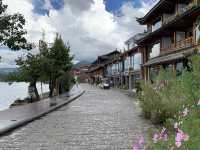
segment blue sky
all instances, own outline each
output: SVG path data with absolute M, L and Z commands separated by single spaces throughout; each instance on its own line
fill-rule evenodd
M 105 0 L 106 2 L 106 10 L 110 12 L 114 12 L 113 13 L 118 11 L 124 3 L 130 2 L 131 3 L 135 6 L 133 7 L 140 7 L 141 5 L 141 0 Z M 32 0 L 32 1 L 34 5 L 34 12 L 35 12 L 42 15 L 48 14 L 49 10 L 47 10 L 47 9 L 43 7 L 45 2 L 45 0 Z M 55 9 L 58 10 L 62 8 L 63 8 L 64 4 L 64 0 L 49 0 L 51 4 L 54 7 L 51 9 Z M 149 3 L 149 0 L 145 0 L 143 1 L 148 1 Z
M 123 4 L 127 2 L 131 2 L 134 6 L 135 7 L 140 7 L 141 6 L 140 1 L 141 0 L 107 0 L 106 3 L 106 9 L 111 12 L 114 12 L 119 10 Z
M 46 8 L 44 8 L 45 0 L 32 0 L 33 6 L 34 4 L 34 9 L 33 11 L 39 14 L 44 15 L 49 13 L 49 10 Z M 55 9 L 58 10 L 62 8 L 63 8 L 64 4 L 64 0 L 49 0 L 51 5 L 52 5 L 53 8 L 51 9 Z
M 155 3 L 156 0 L 106 0 L 106 7 L 107 11 L 114 12 L 114 11 L 118 11 L 123 4 L 128 2 L 132 3 L 132 4 L 135 8 L 139 8 L 143 5 L 141 3 L 143 2 L 151 4 Z

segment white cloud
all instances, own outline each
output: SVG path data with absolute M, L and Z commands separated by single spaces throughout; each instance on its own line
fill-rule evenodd
M 12 68 L 17 67 L 15 61 L 17 58 L 22 56 L 26 53 L 24 51 L 14 52 L 16 51 L 11 51 L 5 48 L 6 49 L 0 49 L 0 54 L 1 58 L 0 63 L 0 68 Z
M 141 1 L 142 7 L 141 6 L 140 11 L 144 13 L 145 14 L 157 3 L 158 3 L 159 0 L 143 0 Z
M 121 14 L 120 18 L 105 10 L 105 5 L 102 0 L 89 0 L 82 6 L 82 0 L 77 0 L 75 1 L 71 0 L 65 1 L 65 5 L 63 9 L 50 11 L 50 17 L 46 16 L 42 16 L 37 14 L 32 11 L 34 7 L 33 6 L 30 0 L 4 0 L 4 3 L 8 4 L 8 12 L 17 12 L 22 13 L 27 21 L 26 28 L 28 32 L 27 38 L 30 41 L 38 43 L 38 40 L 41 39 L 42 30 L 46 30 L 46 41 L 52 42 L 55 36 L 56 32 L 60 33 L 65 41 L 65 42 L 69 41 L 71 46 L 72 53 L 76 55 L 75 60 L 81 60 L 94 59 L 98 55 L 108 52 L 112 51 L 116 48 L 123 49 L 124 45 L 124 41 L 135 34 L 139 32 L 143 32 L 145 28 L 139 25 L 136 21 L 135 17 L 142 17 L 149 7 L 148 3 L 142 3 L 143 8 L 135 8 L 129 3 L 124 4 L 121 8 Z M 52 8 L 47 2 L 45 7 Z M 1 50 L 0 53 L 1 56 Z
M 44 0 L 45 2 L 44 9 L 49 10 L 53 8 L 51 4 L 50 0 Z

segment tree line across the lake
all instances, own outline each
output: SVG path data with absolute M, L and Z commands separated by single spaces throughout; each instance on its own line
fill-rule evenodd
M 73 64 L 72 62 L 73 58 L 70 54 L 70 48 L 69 44 L 65 44 L 60 35 L 56 35 L 54 42 L 50 48 L 44 40 L 40 42 L 40 46 L 39 51 L 36 55 L 31 53 L 32 48 L 32 44 L 28 43 L 25 37 L 27 32 L 24 28 L 26 21 L 24 17 L 20 13 L 12 14 L 8 14 L 6 11 L 8 6 L 3 4 L 3 0 L 0 0 L 0 45 L 5 46 L 11 49 L 11 50 L 15 50 L 26 49 L 28 52 L 27 56 L 18 58 L 16 62 L 19 67 L 18 72 L 13 73 L 9 75 L 6 79 L 10 81 L 25 81 L 30 83 L 29 89 L 33 94 L 34 100 L 39 100 L 39 95 L 35 84 L 39 81 L 49 83 L 49 96 L 53 96 L 64 92 L 69 90 L 72 79 L 70 72 Z

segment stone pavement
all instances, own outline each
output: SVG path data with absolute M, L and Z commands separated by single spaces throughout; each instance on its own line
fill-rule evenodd
M 0 135 L 2 135 L 9 131 L 10 131 L 16 128 L 34 120 L 68 103 L 72 101 L 78 97 L 83 93 L 83 91 L 80 86 L 76 86 L 76 84 L 69 92 L 56 97 L 51 98 L 47 98 L 43 100 L 33 103 L 16 107 L 2 111 L 0 111 Z
M 152 125 L 141 117 L 141 111 L 138 104 L 117 90 L 103 90 L 83 83 L 82 88 L 87 92 L 76 100 L 61 108 L 25 126 L 20 128 L 9 134 L 0 138 L 0 150 L 127 150 L 132 149 L 134 140 L 138 135 L 145 134 L 148 128 L 152 127 Z

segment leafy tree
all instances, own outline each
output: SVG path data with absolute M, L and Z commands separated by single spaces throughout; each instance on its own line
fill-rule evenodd
M 0 45 L 4 45 L 9 47 L 9 48 L 13 50 L 26 49 L 31 49 L 31 45 L 26 43 L 28 42 L 27 41 L 25 37 L 23 36 L 27 33 L 26 30 L 25 31 L 23 27 L 25 24 L 25 20 L 22 14 L 16 13 L 11 15 L 7 13 L 6 12 L 8 6 L 3 4 L 2 1 L 3 0 L 0 0 Z
M 34 89 L 35 96 L 35 100 L 37 100 L 40 98 L 38 92 L 36 85 L 37 82 L 40 81 L 47 81 L 45 77 L 44 79 L 44 74 L 45 68 L 48 68 L 48 64 L 49 62 L 46 63 L 47 53 L 48 55 L 48 50 L 47 46 L 45 42 L 44 42 L 40 44 L 40 53 L 34 55 L 30 53 L 24 58 L 22 57 L 17 60 L 16 59 L 17 64 L 20 68 L 19 69 L 19 75 L 17 76 L 10 75 L 8 76 L 8 80 L 21 81 L 26 81 L 30 83 L 29 88 L 30 86 L 33 90 Z
M 20 66 L 20 78 L 26 80 L 24 81 L 30 82 L 30 87 L 33 87 L 35 95 L 36 100 L 40 99 L 39 98 L 38 90 L 37 89 L 36 84 L 39 79 L 41 75 L 41 64 L 42 60 L 40 56 L 40 54 L 36 55 L 30 54 L 29 53 L 25 59 L 23 58 L 19 58 L 16 62 L 18 63 L 16 64 Z
M 72 67 L 72 61 L 73 57 L 70 56 L 70 47 L 69 45 L 65 45 L 61 37 L 56 36 L 53 46 L 49 50 L 46 43 L 42 41 L 39 42 L 41 42 L 40 47 L 40 53 L 36 55 L 30 54 L 28 54 L 26 58 L 19 58 L 17 61 L 17 65 L 21 66 L 20 67 L 20 79 L 30 82 L 30 86 L 33 87 L 35 95 L 36 95 L 36 100 L 39 99 L 39 95 L 36 87 L 36 83 L 39 81 L 48 81 L 49 83 L 50 92 L 49 96 L 53 96 L 53 90 L 56 89 L 58 93 L 56 94 L 69 90 L 69 87 L 71 82 L 71 78 L 70 71 Z
M 70 77 L 66 75 L 71 69 L 73 64 L 72 61 L 73 57 L 70 56 L 70 47 L 68 43 L 68 45 L 64 44 L 64 43 L 61 37 L 57 35 L 54 42 L 53 47 L 50 49 L 48 58 L 50 61 L 49 65 L 49 69 L 47 72 L 49 73 L 50 89 L 50 95 L 51 97 L 53 93 L 53 89 L 57 88 L 57 92 L 61 93 L 62 91 L 62 86 L 60 85 L 64 84 L 61 82 L 65 81 L 61 79 L 65 76 Z

